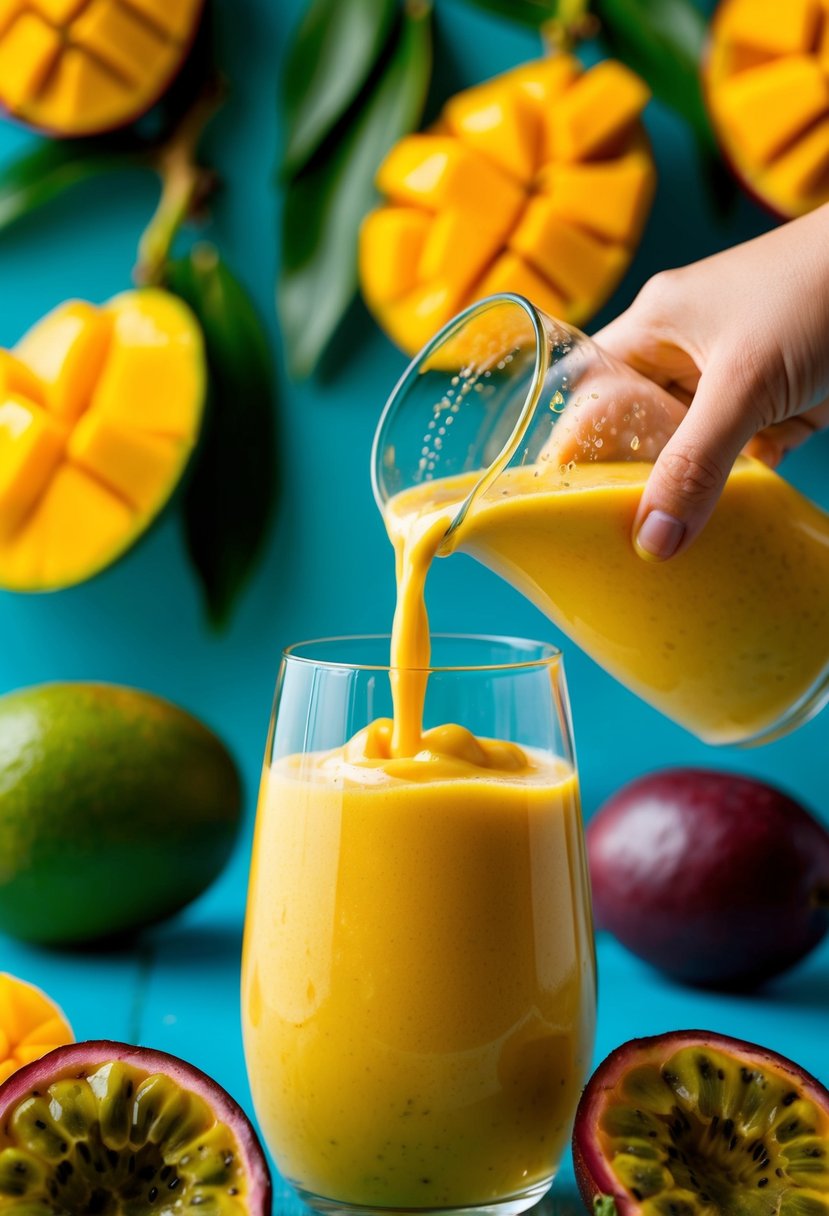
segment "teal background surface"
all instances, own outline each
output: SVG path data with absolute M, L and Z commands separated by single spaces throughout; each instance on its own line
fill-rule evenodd
M 292 385 L 280 374 L 279 444 L 283 483 L 279 513 L 263 562 L 226 634 L 208 630 L 185 557 L 178 519 L 169 513 L 142 544 L 115 567 L 85 587 L 36 598 L 0 593 L 0 692 L 48 680 L 97 679 L 136 685 L 167 697 L 198 714 L 220 733 L 237 756 L 246 780 L 247 830 L 228 870 L 212 891 L 178 920 L 148 936 L 134 950 L 118 953 L 49 953 L 0 939 L 0 967 L 42 984 L 63 1004 L 80 1037 L 127 1038 L 180 1054 L 212 1073 L 249 1107 L 238 1020 L 238 973 L 250 831 L 274 683 L 282 646 L 312 636 L 387 630 L 393 605 L 392 556 L 369 491 L 368 460 L 371 437 L 384 400 L 405 362 L 356 304 L 321 373 L 313 382 Z M 210 129 L 206 151 L 225 181 L 208 231 L 254 294 L 283 366 L 273 304 L 278 198 L 274 183 L 278 136 L 274 95 L 285 36 L 301 7 L 299 0 L 218 0 L 217 13 L 222 60 L 232 83 L 229 101 Z M 625 781 L 650 769 L 680 763 L 738 769 L 777 782 L 827 819 L 827 713 L 786 740 L 754 752 L 712 751 L 637 701 L 564 640 L 586 814 Z M 156 183 L 147 175 L 127 173 L 83 187 L 0 238 L 0 345 L 12 344 L 36 318 L 68 296 L 100 301 L 127 287 L 137 238 L 156 200 Z M 600 940 L 601 1006 L 597 1059 L 628 1037 L 694 1024 L 753 1039 L 789 1054 L 829 1082 L 829 946 L 760 996 L 729 997 L 685 991 L 660 979 L 609 940 Z M 744 199 L 727 222 L 715 218 L 686 129 L 653 103 L 645 117 L 656 148 L 660 180 L 655 208 L 634 266 L 596 325 L 622 310 L 651 272 L 698 258 L 763 230 L 771 222 Z M 428 596 L 434 629 L 514 633 L 561 642 L 551 624 L 492 575 L 460 556 L 437 565 Z M 450 0 L 439 0 L 436 99 L 540 53 L 536 37 Z M 829 437 L 823 435 L 788 461 L 785 474 L 806 493 L 829 509 Z M 0 159 L 29 144 L 33 137 L 6 122 L 0 124 Z M 276 1211 L 291 1212 L 295 1202 L 277 1186 Z

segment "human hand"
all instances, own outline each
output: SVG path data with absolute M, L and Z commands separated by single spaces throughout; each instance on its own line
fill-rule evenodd
M 656 275 L 645 286 L 629 308 L 594 337 L 601 346 L 671 392 L 689 408 L 659 456 L 644 491 L 634 525 L 634 539 L 641 557 L 664 561 L 685 549 L 697 536 L 713 510 L 733 464 L 743 448 L 772 466 L 817 430 L 829 426 L 829 205 L 756 239 L 696 263 Z

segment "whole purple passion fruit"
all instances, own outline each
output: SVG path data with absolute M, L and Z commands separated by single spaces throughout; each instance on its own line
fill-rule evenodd
M 799 804 L 778 789 L 748 777 L 704 769 L 683 768 L 660 771 L 633 781 L 606 802 L 587 827 L 587 841 L 597 925 L 610 931 L 632 952 L 679 981 L 712 987 L 735 988 L 754 986 L 795 964 L 821 940 L 829 927 L 829 833 Z
M 0 1088 L 0 1212 L 15 1216 L 163 1216 L 192 1210 L 203 1216 L 271 1216 L 271 1183 L 267 1163 L 253 1127 L 237 1103 L 209 1076 L 172 1055 L 114 1042 L 96 1041 L 61 1047 L 14 1073 Z
M 630 1041 L 615 1050 L 597 1069 L 584 1091 L 575 1118 L 573 1149 L 577 1179 L 584 1201 L 598 1212 L 611 1209 L 600 1197 L 612 1199 L 619 1216 L 825 1216 L 829 1211 L 829 1090 L 789 1059 L 759 1046 L 706 1031 L 679 1031 Z

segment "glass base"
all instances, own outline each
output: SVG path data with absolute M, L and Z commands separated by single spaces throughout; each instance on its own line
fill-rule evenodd
M 545 1196 L 553 1181 L 551 1177 L 521 1192 L 496 1200 L 457 1206 L 421 1207 L 369 1206 L 349 1203 L 313 1194 L 294 1184 L 294 1188 L 303 1202 L 314 1211 L 329 1216 L 516 1216 L 534 1206 Z

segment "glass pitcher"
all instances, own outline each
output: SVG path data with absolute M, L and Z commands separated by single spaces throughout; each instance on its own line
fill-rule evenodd
M 503 294 L 478 302 L 449 323 L 410 365 L 393 391 L 378 426 L 371 456 L 374 495 L 384 516 L 445 511 L 446 533 L 438 555 L 467 552 L 513 584 L 614 677 L 700 738 L 714 744 L 760 744 L 787 733 L 816 713 L 829 697 L 829 517 L 763 464 L 741 455 L 706 530 L 686 552 L 666 563 L 645 562 L 634 550 L 631 528 L 650 467 L 684 416 L 685 408 L 665 390 L 613 358 L 578 330 L 545 315 L 520 296 Z

